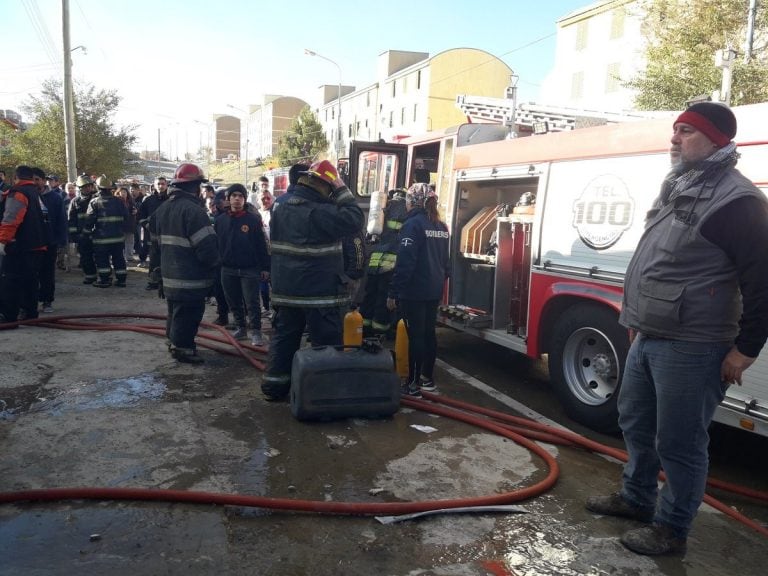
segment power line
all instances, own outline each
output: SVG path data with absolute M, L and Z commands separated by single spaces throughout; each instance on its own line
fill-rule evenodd
M 49 59 L 54 66 L 59 66 L 61 62 L 61 57 L 58 50 L 52 40 L 51 36 L 43 19 L 38 6 L 35 0 L 23 0 L 24 6 L 31 23 Z

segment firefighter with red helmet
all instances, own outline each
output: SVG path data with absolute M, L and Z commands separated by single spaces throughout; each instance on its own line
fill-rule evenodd
M 115 185 L 105 175 L 101 175 L 96 181 L 96 186 L 99 191 L 98 196 L 90 201 L 87 210 L 82 233 L 89 235 L 92 242 L 98 278 L 92 285 L 96 287 L 105 288 L 112 286 L 112 267 L 114 269 L 117 287 L 126 287 L 127 269 L 124 254 L 124 226 L 128 216 L 127 208 L 120 199 L 114 195 Z
M 272 304 L 275 311 L 267 371 L 262 382 L 262 391 L 269 400 L 283 399 L 290 390 L 290 379 L 293 356 L 300 346 L 302 335 L 306 325 L 313 345 L 341 345 L 343 340 L 342 311 L 347 309 L 349 302 L 348 290 L 342 281 L 344 272 L 342 239 L 361 231 L 364 220 L 363 213 L 331 162 L 324 160 L 313 164 L 298 174 L 298 182 L 291 185 L 286 193 L 277 199 L 274 205 L 270 225 L 272 260 Z
M 215 269 L 220 263 L 217 239 L 209 218 L 199 199 L 200 185 L 207 181 L 201 167 L 191 163 L 181 163 L 176 170 L 168 199 L 161 204 L 149 218 L 148 227 L 152 237 L 151 260 L 159 262 L 159 267 L 150 271 L 153 281 L 159 283 L 159 294 L 167 299 L 167 311 L 166 334 L 171 355 L 178 361 L 195 364 L 203 363 L 203 359 L 197 355 L 195 340 L 205 309 L 205 300 L 213 286 Z

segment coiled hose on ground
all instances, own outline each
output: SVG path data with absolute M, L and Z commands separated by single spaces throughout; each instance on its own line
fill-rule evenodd
M 214 504 L 340 515 L 397 515 L 444 509 L 499 505 L 522 501 L 544 493 L 554 485 L 559 474 L 559 468 L 555 459 L 535 441 L 581 448 L 626 462 L 626 452 L 588 439 L 572 432 L 431 393 L 424 393 L 424 399 L 403 397 L 401 403 L 406 406 L 470 424 L 505 437 L 528 449 L 544 461 L 548 469 L 546 476 L 531 486 L 500 494 L 479 497 L 410 502 L 335 502 L 251 496 L 194 491 L 130 488 L 108 488 L 90 487 L 37 489 L 0 493 L 0 503 L 65 500 L 134 500 Z M 25 325 L 74 330 L 123 330 L 165 337 L 165 328 L 156 324 L 93 322 L 97 319 L 165 320 L 165 316 L 146 314 L 92 314 L 41 318 L 4 325 L 3 330 Z M 265 363 L 257 357 L 265 353 L 265 348 L 239 343 L 222 327 L 203 322 L 200 327 L 208 329 L 198 334 L 198 345 L 222 353 L 241 356 L 255 368 L 264 371 Z M 768 528 L 750 519 L 707 493 L 703 501 L 768 538 Z M 768 502 L 768 493 L 709 478 L 708 487 Z

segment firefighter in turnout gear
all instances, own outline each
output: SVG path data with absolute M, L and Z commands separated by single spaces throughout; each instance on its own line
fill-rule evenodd
M 363 317 L 363 328 L 365 337 L 383 335 L 391 331 L 393 327 L 393 314 L 387 307 L 386 303 L 390 281 L 394 270 L 399 241 L 399 232 L 407 213 L 405 202 L 406 190 L 391 190 L 391 197 L 387 202 L 384 212 L 384 227 L 378 243 L 374 245 L 368 262 L 365 292 L 361 307 L 361 313 Z
M 91 236 L 83 233 L 83 227 L 86 217 L 87 209 L 95 190 L 93 181 L 84 174 L 77 177 L 76 184 L 79 194 L 70 202 L 68 216 L 68 225 L 69 241 L 77 244 L 79 256 L 79 263 L 84 275 L 83 284 L 92 284 L 97 278 L 97 274 Z
M 83 227 L 83 232 L 91 237 L 98 277 L 93 286 L 103 288 L 110 287 L 112 283 L 112 268 L 114 268 L 116 281 L 115 285 L 119 287 L 126 287 L 127 269 L 124 254 L 124 228 L 128 215 L 127 209 L 122 200 L 113 194 L 115 186 L 105 175 L 101 175 L 96 181 L 96 186 L 99 191 L 98 196 L 89 202 Z
M 159 296 L 167 298 L 167 311 L 166 334 L 171 355 L 178 361 L 195 364 L 203 363 L 203 359 L 197 355 L 195 340 L 205 309 L 205 299 L 212 290 L 215 272 L 220 263 L 217 239 L 209 218 L 199 199 L 200 185 L 207 181 L 201 167 L 191 163 L 182 163 L 176 170 L 169 196 L 149 217 L 148 226 L 152 240 L 150 262 L 159 262 L 159 268 L 151 269 L 152 281 L 159 283 Z
M 302 335 L 307 325 L 312 343 L 317 346 L 342 344 L 342 310 L 347 311 L 349 300 L 347 289 L 343 281 L 344 270 L 342 239 L 360 231 L 363 225 L 364 217 L 352 194 L 340 178 L 336 169 L 329 161 L 323 160 L 298 173 L 298 182 L 290 186 L 287 193 L 278 198 L 274 206 L 270 226 L 272 258 L 272 304 L 275 311 L 267 372 L 262 382 L 262 391 L 269 400 L 283 399 L 290 391 L 290 378 L 293 356 L 300 346 Z

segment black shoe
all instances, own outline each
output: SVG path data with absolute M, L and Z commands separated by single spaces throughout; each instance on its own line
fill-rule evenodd
M 148 283 L 145 288 L 145 290 L 149 291 L 153 290 L 157 290 L 159 288 L 159 284 L 157 283 Z
M 224 327 L 228 325 L 228 318 L 225 316 L 219 316 L 211 323 L 215 325 Z
M 172 350 L 171 353 L 172 357 L 178 361 L 183 363 L 196 364 L 198 365 L 204 363 L 204 359 L 196 354 L 197 353 L 182 352 L 178 350 Z
M 84 285 L 93 284 L 95 281 L 95 279 L 88 278 L 84 278 L 82 282 Z
M 112 286 L 112 282 L 107 280 L 98 280 L 94 282 L 93 282 L 92 286 L 100 288 L 107 288 Z
M 586 509 L 597 514 L 628 518 L 647 523 L 652 522 L 655 514 L 655 509 L 651 507 L 645 507 L 637 506 L 629 502 L 622 496 L 620 492 L 616 492 L 607 496 L 596 496 L 588 498 L 585 505 Z
M 687 547 L 687 543 L 686 539 L 677 537 L 671 527 L 660 524 L 655 524 L 631 530 L 623 534 L 620 539 L 621 543 L 630 550 L 636 553 L 644 555 L 669 555 L 685 554 Z

